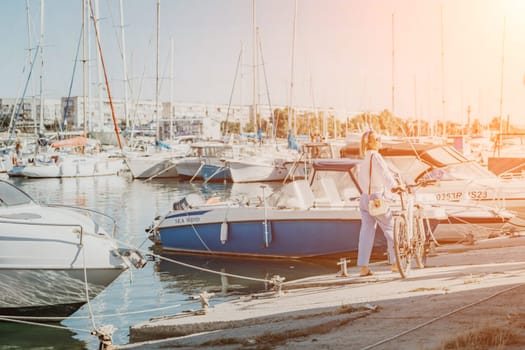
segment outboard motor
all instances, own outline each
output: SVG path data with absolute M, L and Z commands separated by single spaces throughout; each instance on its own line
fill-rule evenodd
M 186 197 L 183 197 L 183 198 L 173 203 L 173 210 L 186 210 L 190 207 L 188 202 L 187 201 Z
M 41 146 L 45 146 L 49 145 L 49 141 L 42 135 L 41 137 L 40 135 L 37 141 L 38 145 Z
M 186 196 L 185 196 L 178 200 L 173 203 L 173 210 L 187 210 L 191 208 L 199 207 L 205 203 L 204 199 L 199 195 L 194 193 L 191 193 Z

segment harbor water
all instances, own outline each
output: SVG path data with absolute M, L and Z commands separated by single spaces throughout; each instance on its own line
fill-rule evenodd
M 275 275 L 285 277 L 286 281 L 314 275 L 338 272 L 336 261 L 301 261 L 263 260 L 177 254 L 166 254 L 156 250 L 146 231 L 156 216 L 164 214 L 171 206 L 173 202 L 191 193 L 196 193 L 206 198 L 215 197 L 226 198 L 233 196 L 248 201 L 269 193 L 277 188 L 279 184 L 243 184 L 193 182 L 171 179 L 147 181 L 134 180 L 127 174 L 117 176 L 56 179 L 33 179 L 13 178 L 9 180 L 23 189 L 37 201 L 48 204 L 59 204 L 92 209 L 107 214 L 116 220 L 115 238 L 123 244 L 160 254 L 176 261 L 202 268 L 198 269 L 164 260 L 149 261 L 143 269 L 131 269 L 122 274 L 100 294 L 67 319 L 55 324 L 41 325 L 31 325 L 0 322 L 0 349 L 98 349 L 98 339 L 89 333 L 96 327 L 110 325 L 117 329 L 113 335 L 113 343 L 121 345 L 129 342 L 129 326 L 157 317 L 164 317 L 188 310 L 198 310 L 201 306 L 196 296 L 204 291 L 214 294 L 210 301 L 211 306 L 242 294 L 267 290 L 270 286 L 258 281 L 221 275 L 212 271 L 221 272 L 258 279 L 269 279 Z M 104 222 L 110 230 L 112 222 Z

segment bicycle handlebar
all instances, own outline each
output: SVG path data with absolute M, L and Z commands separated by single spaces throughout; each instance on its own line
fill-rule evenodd
M 423 180 L 418 182 L 414 184 L 406 184 L 394 187 L 391 190 L 392 193 L 396 193 L 398 194 L 402 192 L 410 192 L 414 189 L 418 187 L 423 187 L 435 184 L 439 181 L 435 179 L 430 179 L 428 180 Z

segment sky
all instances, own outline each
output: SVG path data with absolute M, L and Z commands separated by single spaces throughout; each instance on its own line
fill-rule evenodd
M 486 122 L 499 115 L 514 121 L 523 120 L 525 104 L 525 0 L 202 0 L 160 0 L 160 21 L 157 23 L 157 0 L 122 0 L 122 27 L 118 0 L 87 0 L 99 8 L 99 34 L 112 97 L 124 98 L 124 83 L 128 82 L 130 99 L 156 99 L 156 58 L 159 62 L 159 100 L 166 101 L 213 104 L 251 104 L 253 100 L 254 54 L 253 27 L 259 28 L 260 48 L 257 58 L 257 93 L 259 104 L 288 105 L 316 108 L 334 108 L 341 116 L 389 109 L 402 118 L 418 118 L 430 121 L 441 120 L 467 121 L 467 108 L 470 107 L 470 118 Z M 31 79 L 25 96 L 40 95 L 40 85 L 46 98 L 67 97 L 71 83 L 73 96 L 82 95 L 82 54 L 75 60 L 82 24 L 81 0 L 3 0 L 0 18 L 0 30 L 3 40 L 0 58 L 0 97 L 21 97 L 30 71 Z M 89 64 L 91 95 L 96 94 L 95 36 L 93 22 L 88 22 L 90 32 L 87 57 Z M 42 53 L 31 70 L 29 64 L 29 48 L 37 47 L 43 35 Z M 127 79 L 124 79 L 123 57 L 126 59 Z M 156 44 L 158 27 L 160 34 L 158 56 Z M 41 4 L 43 4 L 43 23 L 41 27 Z M 122 28 L 126 40 L 121 39 Z

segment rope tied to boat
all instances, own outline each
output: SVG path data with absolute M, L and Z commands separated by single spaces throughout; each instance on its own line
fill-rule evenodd
M 86 300 L 86 303 L 88 307 L 89 314 L 93 329 L 94 329 L 90 334 L 97 336 L 99 340 L 99 350 L 104 350 L 109 349 L 112 345 L 112 336 L 116 329 L 116 328 L 111 325 L 107 325 L 101 326 L 97 328 L 95 316 L 92 307 L 90 299 L 89 290 L 86 259 L 85 248 L 82 243 L 79 246 L 82 252 L 83 265 L 84 283 L 84 288 Z
M 176 260 L 157 254 L 153 254 L 149 251 L 135 247 L 131 246 L 129 243 L 115 239 L 116 242 L 121 245 L 126 247 L 135 249 L 139 252 L 143 253 L 145 256 L 149 256 L 179 265 L 206 272 L 217 274 L 221 276 L 225 276 L 230 277 L 266 283 L 270 283 L 275 286 L 276 282 L 282 284 L 282 281 L 279 282 L 279 278 L 283 278 L 283 282 L 285 277 L 280 277 L 276 280 L 272 279 L 267 279 L 251 277 L 234 274 L 229 273 L 220 271 L 213 270 L 190 264 L 186 263 Z
M 273 284 L 273 290 L 275 291 L 277 296 L 281 296 L 282 294 L 282 288 L 285 277 L 282 277 L 278 275 L 274 275 L 270 280 L 270 283 Z
M 91 305 L 89 293 L 89 287 L 87 273 L 87 268 L 85 252 L 85 248 L 83 244 L 79 244 L 79 248 L 82 252 L 83 268 L 84 286 L 84 290 L 86 301 L 87 306 L 90 318 L 92 325 L 93 328 L 96 328 L 96 323 L 94 313 Z
M 208 309 L 209 309 L 210 303 L 210 298 L 216 295 L 214 294 L 216 293 L 210 293 L 206 291 L 202 291 L 198 296 L 194 296 L 193 299 L 198 299 L 201 305 L 201 308 L 198 312 L 199 315 L 202 315 L 206 314 Z
M 74 331 L 76 332 L 91 333 L 91 331 L 87 329 L 75 328 L 67 326 L 62 326 L 54 324 L 42 323 L 42 321 L 47 321 L 51 320 L 58 321 L 62 320 L 63 318 L 38 317 L 17 316 L 4 315 L 0 315 L 0 321 L 5 322 L 9 322 L 23 324 L 27 325 L 44 327 L 49 328 Z M 35 320 L 34 322 L 28 320 Z
M 103 350 L 110 349 L 110 348 L 113 344 L 112 338 L 113 334 L 117 329 L 111 325 L 105 325 L 93 330 L 90 334 L 97 336 L 99 340 L 99 350 Z

